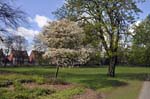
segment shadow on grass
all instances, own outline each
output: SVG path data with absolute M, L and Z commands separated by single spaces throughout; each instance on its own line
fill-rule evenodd
M 95 89 L 105 88 L 114 87 L 119 87 L 128 85 L 128 83 L 124 81 L 120 80 L 122 79 L 114 78 L 110 78 L 104 74 L 88 74 L 90 75 L 86 74 L 72 74 L 66 73 L 68 74 L 61 74 L 61 78 L 64 79 L 69 82 L 73 82 L 78 83 L 90 88 Z
M 112 80 L 103 79 L 99 80 L 82 80 L 79 82 L 87 87 L 94 89 L 106 88 L 115 87 L 119 87 L 128 85 L 128 83 L 123 81 L 116 80 Z
M 119 78 L 127 80 L 134 80 L 145 81 L 147 79 L 147 75 L 149 75 L 150 73 L 119 73 L 119 75 L 118 73 L 116 77 Z
M 107 76 L 105 75 L 107 74 L 88 74 L 90 75 L 86 74 L 72 74 L 66 73 L 68 74 L 61 74 L 62 79 L 66 79 L 65 80 L 70 82 L 74 82 L 85 85 L 87 87 L 89 87 L 93 89 L 107 88 L 112 87 L 116 88 L 117 87 L 127 86 L 129 82 L 127 81 L 131 80 L 130 81 L 134 80 L 138 81 L 142 81 L 146 80 L 147 74 L 145 73 L 127 73 L 129 74 L 124 73 L 116 74 L 118 75 L 114 78 L 111 78 Z
M 81 84 L 90 88 L 94 89 L 107 88 L 112 87 L 116 88 L 118 87 L 127 86 L 128 84 L 128 80 L 132 80 L 143 81 L 146 79 L 148 74 L 146 73 L 117 73 L 115 78 L 111 78 L 107 76 L 106 75 L 104 71 L 104 73 L 98 72 L 99 73 L 92 71 L 92 73 L 88 73 L 86 70 L 82 72 L 81 71 L 75 72 L 69 70 L 67 71 L 60 71 L 58 76 L 62 79 L 68 82 Z M 13 70 L 0 70 L 0 74 L 6 73 L 13 73 L 27 75 L 33 75 L 42 76 L 48 78 L 54 77 L 55 75 L 55 68 L 52 70 L 48 69 L 36 68 L 26 69 L 26 68 L 22 70 L 11 71 Z

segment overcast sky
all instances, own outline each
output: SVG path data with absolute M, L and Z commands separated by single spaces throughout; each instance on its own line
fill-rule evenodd
M 64 2 L 64 0 L 16 0 L 14 3 L 15 6 L 19 6 L 21 9 L 27 13 L 28 21 L 29 19 L 29 24 L 26 26 L 24 26 L 18 27 L 18 32 L 17 32 L 18 34 L 26 37 L 30 42 L 30 44 L 32 40 L 34 36 L 34 35 L 38 34 L 42 28 L 47 22 L 48 21 L 56 20 L 55 19 L 54 15 L 52 15 L 52 12 L 56 10 L 58 8 L 62 6 Z M 149 13 L 150 15 L 150 0 L 146 0 L 146 2 L 142 4 L 137 5 L 142 9 L 143 13 L 140 14 L 140 19 L 138 20 L 141 20 L 145 18 Z

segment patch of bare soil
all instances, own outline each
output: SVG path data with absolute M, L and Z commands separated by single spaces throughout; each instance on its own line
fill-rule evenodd
M 24 86 L 24 87 L 32 89 L 37 88 L 43 88 L 50 89 L 59 90 L 63 90 L 74 87 L 75 86 L 71 84 L 61 85 L 62 84 L 57 85 L 45 84 L 41 84 L 41 85 L 34 83 L 26 83 L 22 85 Z
M 71 88 L 75 88 L 73 87 L 77 86 L 79 85 L 68 84 L 64 85 L 58 84 L 58 85 L 44 84 L 40 84 L 42 85 L 35 83 L 25 83 L 22 85 L 26 88 L 32 89 L 37 88 L 52 89 L 57 90 L 61 90 L 59 91 L 65 90 Z M 103 95 L 91 89 L 86 88 L 84 93 L 79 95 L 75 95 L 71 98 L 74 99 L 103 99 L 104 98 Z M 13 90 L 14 89 L 12 85 L 10 87 L 9 85 L 9 90 Z
M 35 83 L 26 83 L 22 85 L 24 86 L 24 87 L 33 89 L 34 88 L 44 88 L 49 89 L 60 90 L 64 90 L 75 87 L 75 86 L 79 86 L 77 85 L 70 84 L 62 85 L 58 84 L 60 85 L 54 85 L 44 84 L 40 85 Z M 72 99 L 103 99 L 103 95 L 91 89 L 87 89 L 86 88 L 85 93 L 78 95 L 73 96 Z
M 13 91 L 14 90 L 14 86 L 12 85 L 11 85 L 7 87 L 8 90 Z
M 95 91 L 91 89 L 86 89 L 85 93 L 81 94 L 82 95 L 77 95 L 73 96 L 73 98 L 71 99 L 103 99 L 102 95 L 99 93 L 98 93 Z

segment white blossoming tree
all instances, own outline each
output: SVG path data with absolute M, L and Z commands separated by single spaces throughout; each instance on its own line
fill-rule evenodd
M 57 21 L 49 22 L 49 24 L 43 28 L 43 31 L 39 34 L 40 40 L 47 44 L 48 48 L 48 49 L 45 54 L 44 57 L 50 61 L 52 65 L 53 64 L 55 64 L 57 66 L 56 77 L 56 79 L 59 71 L 59 67 L 62 66 L 73 66 L 86 63 L 86 61 L 88 61 L 89 60 L 90 50 L 83 48 L 82 44 L 84 36 L 84 34 L 82 28 L 80 28 L 76 22 L 69 21 L 69 20 L 68 20 L 65 19 Z

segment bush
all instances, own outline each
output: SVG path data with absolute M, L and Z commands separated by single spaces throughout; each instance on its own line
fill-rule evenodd
M 36 96 L 45 96 L 51 94 L 55 92 L 54 90 L 44 89 L 38 88 L 36 88 L 30 91 Z
M 0 87 L 8 87 L 8 86 L 13 84 L 13 82 L 9 80 L 4 80 L 0 81 Z
M 14 90 L 13 91 L 6 89 L 2 88 L 4 89 L 0 89 L 0 99 L 39 99 L 39 97 L 46 96 L 51 94 L 55 92 L 54 90 L 38 88 L 32 89 L 24 88 L 21 84 L 21 83 L 16 81 L 14 84 Z
M 51 96 L 46 98 L 47 99 L 70 99 L 72 96 L 77 95 L 84 93 L 85 89 L 81 87 L 75 87 L 77 88 L 72 88 L 62 91 L 61 91 L 57 93 L 52 94 Z

